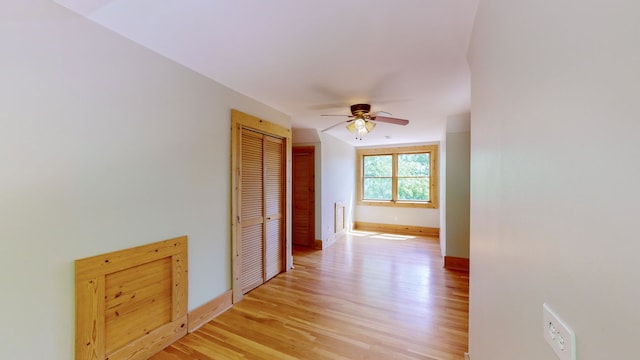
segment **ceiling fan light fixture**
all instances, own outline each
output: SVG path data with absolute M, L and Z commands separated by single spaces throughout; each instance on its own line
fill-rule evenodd
M 361 117 L 358 117 L 353 121 L 349 123 L 346 127 L 350 132 L 356 135 L 356 139 L 362 140 L 362 137 L 372 131 L 376 124 Z
M 349 116 L 346 127 L 353 135 L 354 133 L 357 140 L 362 140 L 362 136 L 371 132 L 375 127 L 377 122 L 381 122 L 399 125 L 407 125 L 410 121 L 403 119 L 393 118 L 385 115 L 391 115 L 390 113 L 379 111 L 375 113 L 370 113 L 371 105 L 367 104 L 355 104 L 350 107 L 351 115 L 321 115 L 324 116 Z M 338 123 L 321 131 L 323 132 L 329 130 L 341 124 L 342 123 Z
M 368 133 L 369 132 L 370 132 L 375 128 L 376 124 L 374 122 L 370 121 L 366 121 L 365 123 L 365 127 Z

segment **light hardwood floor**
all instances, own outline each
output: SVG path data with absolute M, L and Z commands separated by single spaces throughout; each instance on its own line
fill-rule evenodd
M 294 270 L 280 275 L 246 295 L 243 300 L 215 319 L 153 357 L 152 360 L 219 359 L 393 359 L 462 360 L 467 349 L 468 319 L 468 273 L 443 269 L 438 239 L 356 233 L 345 237 L 323 251 L 298 248 L 294 250 Z

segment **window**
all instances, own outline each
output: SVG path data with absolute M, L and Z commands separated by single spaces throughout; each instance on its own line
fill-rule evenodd
M 360 172 L 358 187 L 358 205 L 421 207 L 438 208 L 437 185 L 437 145 L 368 149 L 358 149 L 358 168 Z

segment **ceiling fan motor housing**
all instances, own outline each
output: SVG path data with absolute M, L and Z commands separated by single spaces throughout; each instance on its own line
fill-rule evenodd
M 378 112 L 370 115 L 371 105 L 369 104 L 355 104 L 350 106 L 350 109 L 352 114 L 346 122 L 348 124 L 347 127 L 351 132 L 356 132 L 356 123 L 358 123 L 358 135 L 360 139 L 362 135 L 359 130 L 364 130 L 364 134 L 371 132 L 375 126 L 374 121 L 399 125 L 408 125 L 409 120 L 394 118 L 386 116 L 392 114 L 384 112 Z M 329 130 L 337 126 L 346 123 L 344 122 L 340 122 L 321 131 L 323 132 Z M 325 116 L 345 116 L 343 115 L 322 115 Z M 384 114 L 381 117 L 380 114 Z
M 350 109 L 353 116 L 363 115 L 369 113 L 371 108 L 371 104 L 355 104 L 350 106 Z

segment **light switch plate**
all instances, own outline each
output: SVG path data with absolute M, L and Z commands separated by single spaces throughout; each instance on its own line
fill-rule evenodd
M 575 334 L 551 309 L 548 304 L 544 303 L 543 306 L 543 336 L 552 348 L 560 360 L 576 360 L 576 345 Z

